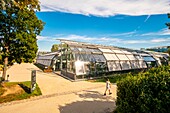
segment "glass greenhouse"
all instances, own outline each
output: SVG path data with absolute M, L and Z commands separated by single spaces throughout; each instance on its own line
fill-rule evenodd
M 65 40 L 60 40 L 61 42 L 61 48 L 59 52 L 49 54 L 42 56 L 38 56 L 37 59 L 37 63 L 43 64 L 45 66 L 50 66 L 55 70 L 53 71 L 60 70 L 61 74 L 65 76 L 75 80 L 78 79 L 94 77 L 98 77 L 106 73 L 110 73 L 126 71 L 135 70 L 140 70 L 160 65 L 165 64 L 166 60 L 165 56 L 160 53 L 156 53 L 156 55 L 154 52 L 150 53 L 149 52 L 139 51 L 116 47 L 110 46 L 97 45 L 84 43 Z M 67 46 L 62 46 L 63 44 Z

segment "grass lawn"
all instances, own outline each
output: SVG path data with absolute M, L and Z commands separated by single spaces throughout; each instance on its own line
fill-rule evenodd
M 20 100 L 29 98 L 35 96 L 42 95 L 40 88 L 39 88 L 37 83 L 36 88 L 32 93 L 30 92 L 31 82 L 29 81 L 25 81 L 27 82 L 6 82 L 1 84 L 0 87 L 0 103 L 8 102 L 16 100 Z
M 128 73 L 124 74 L 115 74 L 107 76 L 105 76 L 101 78 L 93 80 L 91 81 L 97 82 L 106 82 L 107 79 L 109 79 L 111 83 L 116 83 L 121 80 L 125 78 L 130 74 Z M 90 81 L 92 80 L 88 80 Z

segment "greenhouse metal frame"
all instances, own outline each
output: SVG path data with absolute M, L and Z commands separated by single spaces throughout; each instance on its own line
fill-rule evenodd
M 146 51 L 135 50 L 124 48 L 109 46 L 100 45 L 78 42 L 67 40 L 63 40 L 61 39 L 60 49 L 59 53 L 51 54 L 51 63 L 46 64 L 49 66 L 53 67 L 54 71 L 56 70 L 60 70 L 61 74 L 74 80 L 79 79 L 104 76 L 102 75 L 108 73 L 121 72 L 135 70 L 139 70 L 146 69 L 152 67 L 158 66 L 164 64 L 162 63 L 167 64 L 167 58 L 164 57 L 170 57 L 166 54 L 162 53 L 158 53 Z M 43 56 L 48 56 L 49 58 L 48 54 Z M 66 45 L 67 46 L 62 46 L 62 45 Z

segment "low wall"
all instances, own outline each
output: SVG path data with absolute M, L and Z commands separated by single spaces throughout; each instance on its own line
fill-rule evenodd
M 75 74 L 70 72 L 66 72 L 66 70 L 61 70 L 61 74 L 74 80 L 76 80 L 76 75 Z

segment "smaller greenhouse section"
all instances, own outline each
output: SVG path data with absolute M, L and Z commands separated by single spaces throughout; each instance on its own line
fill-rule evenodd
M 36 63 L 41 65 L 45 68 L 49 68 L 48 67 L 55 69 L 56 67 L 57 60 L 59 56 L 59 52 L 53 52 L 51 53 L 50 53 L 42 55 L 38 55 L 36 61 Z M 59 60 L 58 62 L 60 62 Z

